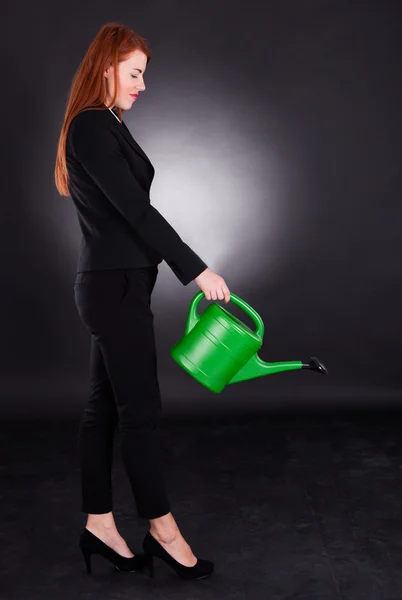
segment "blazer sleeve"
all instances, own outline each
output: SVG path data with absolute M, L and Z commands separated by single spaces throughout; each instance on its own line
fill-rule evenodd
M 139 185 L 121 149 L 118 139 L 108 127 L 86 111 L 74 117 L 69 130 L 69 137 L 73 153 L 85 170 L 109 200 L 142 239 L 150 246 L 155 249 L 166 262 L 183 285 L 186 286 L 208 267 L 206 263 L 185 243 L 170 224 L 150 202 L 149 196 Z

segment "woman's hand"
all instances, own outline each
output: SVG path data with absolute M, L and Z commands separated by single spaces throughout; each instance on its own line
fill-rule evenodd
M 226 304 L 230 301 L 230 292 L 223 278 L 212 270 L 208 268 L 194 279 L 195 282 L 203 292 L 207 300 L 218 300 L 216 299 L 224 300 Z

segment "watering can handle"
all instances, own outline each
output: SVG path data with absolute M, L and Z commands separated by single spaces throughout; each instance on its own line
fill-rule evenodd
M 249 315 L 256 325 L 256 329 L 255 333 L 262 339 L 264 334 L 264 324 L 259 314 L 248 304 L 234 293 L 230 293 L 230 301 L 232 301 Z M 185 328 L 185 334 L 189 333 L 201 318 L 197 313 L 197 307 L 202 298 L 205 297 L 204 292 L 200 291 L 193 298 L 190 305 Z

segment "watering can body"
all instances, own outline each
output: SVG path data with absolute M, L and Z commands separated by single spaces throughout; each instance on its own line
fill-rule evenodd
M 181 367 L 201 384 L 213 392 L 220 393 L 226 385 L 243 381 L 279 372 L 304 368 L 314 368 L 311 362 L 307 365 L 299 361 L 268 363 L 261 360 L 257 353 L 263 344 L 264 323 L 256 311 L 239 297 L 232 293 L 230 299 L 250 316 L 256 325 L 255 331 L 251 330 L 248 326 L 223 307 L 214 302 L 210 303 L 201 316 L 197 312 L 198 305 L 205 294 L 201 291 L 194 296 L 190 306 L 184 336 L 174 345 L 170 351 L 171 356 Z M 327 373 L 325 368 L 320 363 L 320 371 Z

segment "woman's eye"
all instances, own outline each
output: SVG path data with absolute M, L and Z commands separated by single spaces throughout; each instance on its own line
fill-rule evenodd
M 137 76 L 131 75 L 133 78 L 137 78 Z

